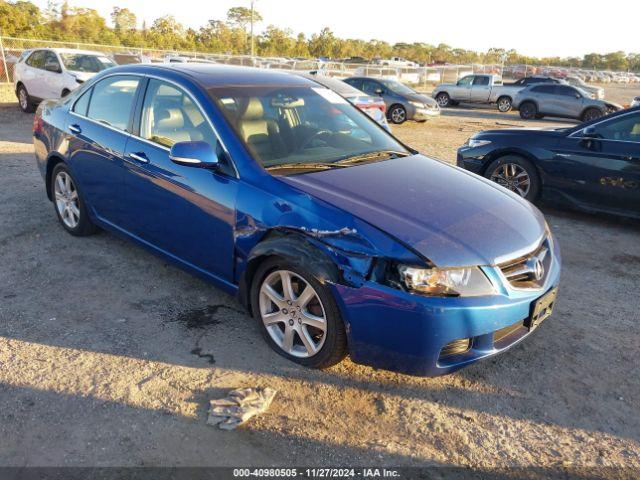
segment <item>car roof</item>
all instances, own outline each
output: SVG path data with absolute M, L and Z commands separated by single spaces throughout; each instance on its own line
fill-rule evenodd
M 86 50 L 75 49 L 69 48 L 54 48 L 47 47 L 43 48 L 35 48 L 31 50 L 46 50 L 56 52 L 60 54 L 79 54 L 92 55 L 107 56 L 107 54 L 102 52 Z
M 136 72 L 141 74 L 164 71 L 180 73 L 195 80 L 205 88 L 263 86 L 317 86 L 317 83 L 299 76 L 282 71 L 231 65 L 203 63 L 157 63 L 155 64 L 134 64 L 116 68 L 132 73 Z
M 322 75 L 296 72 L 295 74 L 308 79 L 337 92 L 344 96 L 367 96 L 366 94 L 337 78 Z

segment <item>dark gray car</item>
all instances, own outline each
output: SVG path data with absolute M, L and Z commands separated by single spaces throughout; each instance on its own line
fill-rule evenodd
M 591 98 L 590 94 L 578 88 L 569 85 L 544 83 L 532 85 L 520 91 L 514 98 L 513 107 L 519 110 L 521 118 L 526 119 L 542 118 L 546 116 L 569 118 L 585 121 L 590 121 L 612 112 L 622 109 L 622 107 L 613 103 Z
M 387 107 L 387 117 L 393 124 L 400 124 L 407 120 L 425 121 L 430 118 L 440 115 L 440 108 L 436 101 L 429 96 L 418 93 L 400 82 L 393 80 L 364 77 L 352 77 L 343 81 L 350 85 L 370 95 L 382 97 Z

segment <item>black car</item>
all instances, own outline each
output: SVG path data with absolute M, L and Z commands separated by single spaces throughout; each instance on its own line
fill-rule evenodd
M 511 83 L 505 84 L 511 86 L 520 86 L 525 87 L 529 85 L 543 83 L 548 83 L 559 84 L 564 83 L 563 81 L 552 77 L 544 76 L 530 76 L 528 77 L 524 77 Z
M 640 107 L 625 110 L 570 128 L 546 129 L 509 129 L 484 131 L 473 136 L 458 150 L 457 161 L 458 166 L 490 179 L 532 202 L 541 199 L 570 205 L 581 210 L 640 218 Z

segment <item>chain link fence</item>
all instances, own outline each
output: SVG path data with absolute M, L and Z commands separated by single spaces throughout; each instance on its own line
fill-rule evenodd
M 4 37 L 0 37 L 0 84 L 9 84 L 13 82 L 13 73 L 15 65 L 24 51 L 39 48 L 69 48 L 101 52 L 110 57 L 118 64 L 138 63 L 191 62 L 204 62 L 298 71 L 321 71 L 328 75 L 343 78 L 354 76 L 364 76 L 392 78 L 417 87 L 425 87 L 438 83 L 455 82 L 463 76 L 475 73 L 489 73 L 501 76 L 505 79 L 518 79 L 526 76 L 538 74 L 562 77 L 570 74 L 573 70 L 557 67 L 544 67 L 525 65 L 446 65 L 422 67 L 401 67 L 385 64 L 384 60 L 377 64 L 363 64 L 346 62 L 320 61 L 309 59 L 291 59 L 275 57 L 253 57 L 246 55 L 234 55 L 187 51 L 166 50 L 95 44 Z M 580 69 L 580 75 L 585 76 L 588 81 L 601 82 L 618 80 L 622 83 L 634 83 L 640 79 L 630 74 L 619 73 L 617 78 L 608 73 L 592 71 L 592 75 Z

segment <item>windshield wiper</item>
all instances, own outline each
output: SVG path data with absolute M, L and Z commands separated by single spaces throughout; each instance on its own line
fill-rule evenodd
M 336 161 L 333 165 L 339 165 L 344 166 L 351 165 L 372 160 L 376 160 L 385 157 L 391 159 L 408 156 L 407 152 L 403 152 L 393 151 L 384 150 L 380 151 L 369 152 L 357 155 L 352 156 Z
M 298 162 L 300 163 L 295 163 L 276 165 L 265 167 L 265 170 L 269 171 L 274 170 L 307 170 L 305 169 L 314 170 L 325 170 L 335 168 L 341 168 L 345 166 L 345 165 L 336 164 L 332 163 L 312 163 Z

